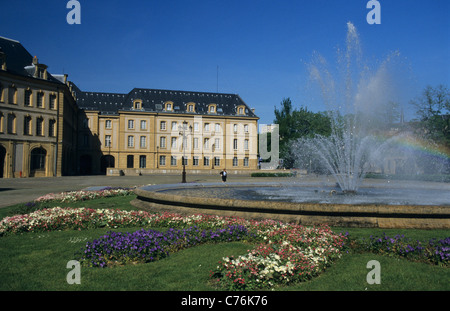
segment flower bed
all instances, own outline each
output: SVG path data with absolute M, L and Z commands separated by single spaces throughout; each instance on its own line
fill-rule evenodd
M 52 202 L 71 202 L 82 201 L 100 198 L 106 197 L 130 195 L 130 194 L 134 193 L 132 189 L 128 188 L 116 187 L 107 187 L 101 190 L 88 190 L 72 191 L 57 193 L 50 193 L 40 197 L 34 200 L 35 203 Z
M 364 239 L 359 242 L 361 249 L 371 251 L 377 253 L 402 257 L 410 260 L 426 262 L 439 265 L 446 266 L 450 265 L 450 237 L 443 239 L 432 239 L 425 243 L 419 241 L 415 241 L 407 238 L 403 235 L 397 235 L 390 237 L 385 234 L 382 237 L 376 237 L 372 236 L 368 239 Z
M 215 242 L 236 241 L 245 239 L 248 235 L 247 229 L 243 226 L 229 226 L 223 229 L 209 230 L 199 230 L 196 226 L 185 229 L 175 229 L 171 228 L 164 232 L 152 230 L 139 230 L 133 233 L 110 232 L 106 235 L 91 242 L 88 242 L 81 252 L 78 259 L 84 265 L 95 267 L 105 267 L 115 265 L 120 265 L 130 263 L 144 263 L 154 261 L 166 257 L 171 253 L 189 247 L 208 242 Z

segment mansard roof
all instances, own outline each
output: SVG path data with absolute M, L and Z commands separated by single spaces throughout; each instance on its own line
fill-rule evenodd
M 230 116 L 234 116 L 238 115 L 238 108 L 243 107 L 245 111 L 245 116 L 257 118 L 254 113 L 241 98 L 238 94 L 233 94 L 188 91 L 136 88 L 127 93 L 112 93 L 90 92 L 82 91 L 74 85 L 72 89 L 76 98 L 79 108 L 85 110 L 98 111 L 102 114 L 117 114 L 121 111 L 173 113 L 209 115 Z M 210 104 L 215 104 L 216 108 L 215 113 L 208 113 L 208 108 Z M 135 109 L 134 104 L 136 100 L 142 101 L 142 109 Z M 170 111 L 165 110 L 165 103 L 170 102 L 174 105 Z M 188 103 L 195 103 L 195 111 L 188 111 Z
M 36 64 L 33 63 L 33 57 L 23 46 L 20 42 L 12 39 L 5 38 L 0 36 L 0 53 L 6 53 L 6 58 L 7 72 L 13 74 L 35 79 L 44 80 L 39 78 L 35 77 L 35 68 Z M 64 83 L 61 77 L 56 77 L 52 76 L 48 71 L 46 81 L 57 83 Z M 46 69 L 48 67 L 40 63 L 41 66 L 45 66 Z

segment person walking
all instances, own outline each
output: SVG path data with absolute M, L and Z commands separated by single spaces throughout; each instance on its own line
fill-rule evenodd
M 224 170 L 220 172 L 220 174 L 222 177 L 222 182 L 226 182 L 227 177 L 227 173 L 225 168 Z

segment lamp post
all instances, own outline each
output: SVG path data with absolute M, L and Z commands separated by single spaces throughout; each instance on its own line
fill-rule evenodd
M 187 123 L 188 124 L 185 120 L 183 123 L 183 126 L 179 126 L 179 135 L 183 137 L 183 151 L 182 164 L 183 168 L 182 175 L 182 183 L 186 183 L 186 177 L 185 160 L 186 154 L 185 156 L 186 148 L 186 141 L 187 135 L 189 135 L 192 131 L 192 126 L 187 127 Z M 189 129 L 189 133 L 187 133 L 185 132 Z

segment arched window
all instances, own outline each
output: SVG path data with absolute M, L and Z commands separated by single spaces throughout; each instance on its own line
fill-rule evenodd
M 45 170 L 45 166 L 46 158 L 47 153 L 45 149 L 41 148 L 36 148 L 31 151 L 30 168 L 30 172 L 37 171 L 41 171 Z

